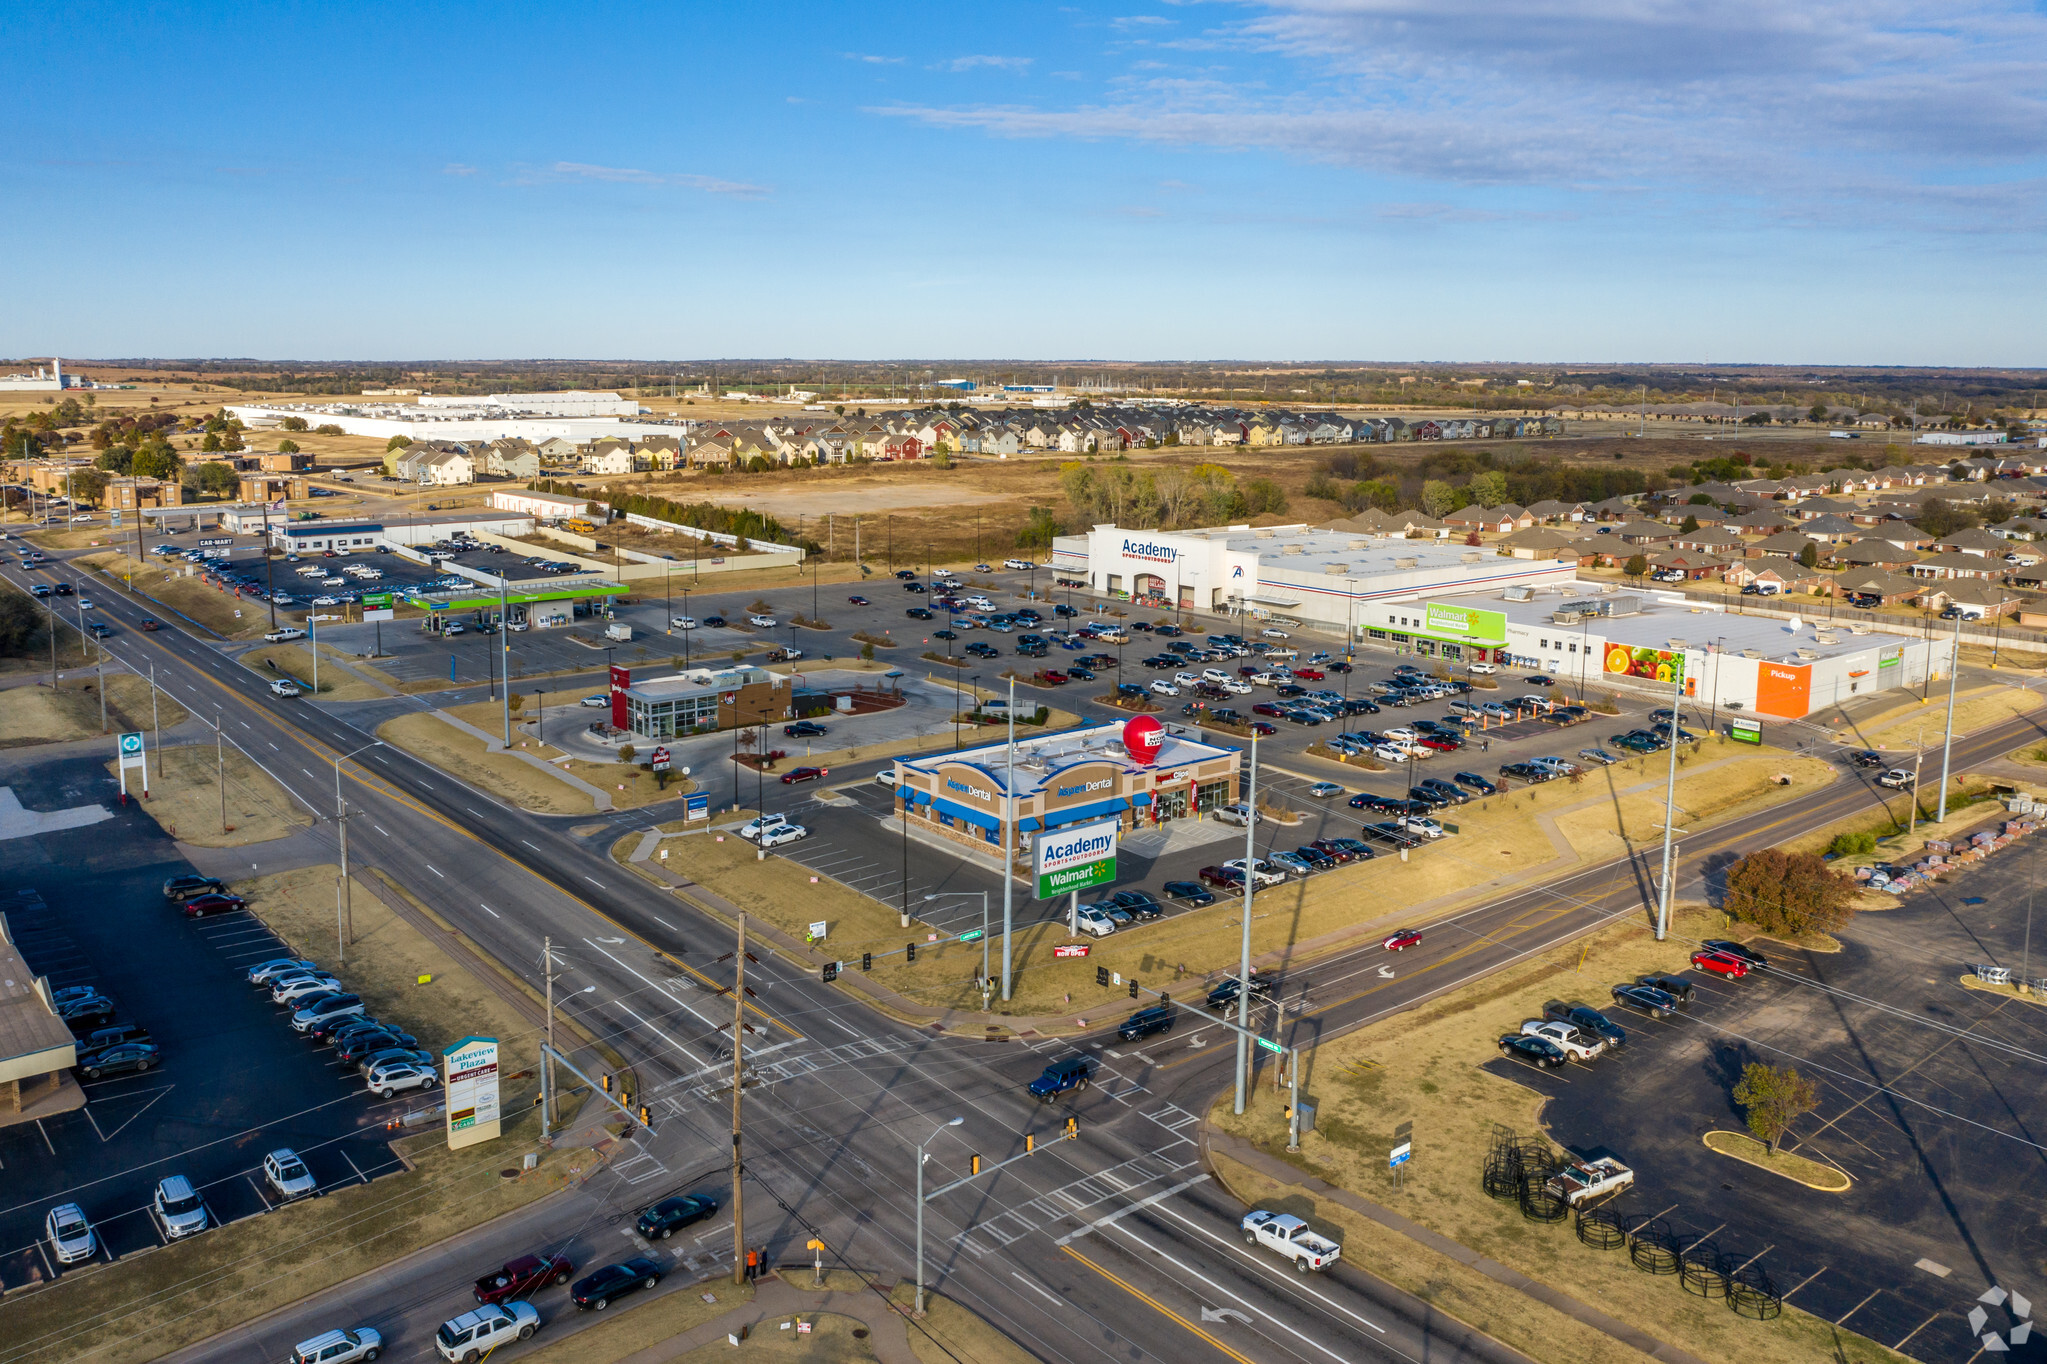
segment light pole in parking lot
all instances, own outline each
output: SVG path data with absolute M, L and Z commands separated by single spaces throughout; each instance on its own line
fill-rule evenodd
M 1950 687 L 1943 737 L 1943 750 L 1939 801 L 1936 822 L 1945 822 L 1952 741 L 1952 730 L 1956 699 L 1956 686 L 1959 670 L 1959 651 L 1962 620 L 1959 614 L 1956 619 L 1954 641 L 1949 661 Z
M 1249 1020 L 1251 932 L 1257 812 L 1255 802 L 1257 759 L 1257 732 L 1252 731 L 1245 801 L 1246 847 L 1243 881 L 1242 925 L 1237 1020 L 1237 1060 L 1235 1082 L 1234 1113 L 1242 1114 L 1246 1106 L 1250 1057 Z
M 352 940 L 352 892 L 349 884 L 347 826 L 348 815 L 341 788 L 340 763 L 372 748 L 382 746 L 382 741 L 375 741 L 333 758 L 336 799 L 336 820 L 339 833 L 340 872 L 337 884 L 337 932 L 339 957 L 345 964 L 345 951 L 347 943 Z
M 1015 754 L 1015 716 L 1014 695 L 1015 681 L 1013 677 L 1009 681 L 1007 713 L 1007 763 L 1004 793 L 1004 823 L 1003 938 L 1001 996 L 1006 1003 L 1011 997 L 1012 975 L 1012 953 L 1011 938 L 1013 918 L 1014 860 L 1016 844 L 1016 802 L 1014 788 Z
M 693 628 L 686 628 L 683 632 L 685 647 L 685 656 L 684 660 L 685 672 L 690 667 L 690 660 L 691 637 L 693 633 Z M 684 606 L 683 616 L 689 619 L 689 597 L 691 589 L 683 588 Z

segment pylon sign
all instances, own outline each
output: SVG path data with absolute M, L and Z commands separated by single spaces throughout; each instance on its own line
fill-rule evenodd
M 148 773 L 144 734 L 140 732 L 121 733 L 117 740 L 118 772 L 121 790 L 124 796 L 128 793 L 127 774 L 131 767 L 139 769 L 141 776 L 141 790 L 144 795 L 148 795 Z

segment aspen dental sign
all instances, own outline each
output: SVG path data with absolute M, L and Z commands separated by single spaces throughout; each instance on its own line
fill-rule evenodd
M 1041 834 L 1035 841 L 1037 898 L 1044 899 L 1113 882 L 1116 874 L 1117 820 L 1106 820 Z
M 1428 602 L 1425 606 L 1425 628 L 1429 633 L 1482 642 L 1501 643 L 1505 641 L 1505 613 Z

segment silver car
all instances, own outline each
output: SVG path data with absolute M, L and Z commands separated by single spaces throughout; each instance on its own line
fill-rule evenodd
M 367 1327 L 353 1330 L 333 1330 L 298 1344 L 288 1357 L 287 1364 L 352 1364 L 356 1361 L 374 1361 L 380 1356 L 382 1347 L 381 1335 L 376 1331 Z
M 55 1258 L 61 1263 L 68 1264 L 91 1258 L 97 1251 L 96 1233 L 78 1204 L 68 1203 L 51 1208 L 46 1217 L 46 1235 Z
M 318 1192 L 318 1183 L 300 1157 L 291 1148 L 281 1148 L 267 1154 L 262 1162 L 265 1180 L 281 1200 L 289 1201 L 308 1196 Z
M 208 1208 L 185 1176 L 173 1175 L 162 1180 L 156 1187 L 149 1209 L 150 1214 L 167 1243 L 203 1232 L 210 1225 Z

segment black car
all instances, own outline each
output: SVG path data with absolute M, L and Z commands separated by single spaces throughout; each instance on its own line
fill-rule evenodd
M 1213 893 L 1195 881 L 1169 881 L 1162 886 L 1162 893 L 1174 900 L 1197 907 L 1203 907 L 1214 903 L 1216 898 Z
M 1118 1029 L 1118 1037 L 1124 1042 L 1133 1042 L 1157 1033 L 1170 1033 L 1174 1027 L 1175 1017 L 1173 1006 L 1169 1004 L 1159 1004 L 1138 1011 L 1130 1016 Z
M 409 1034 L 389 1029 L 378 1028 L 354 1033 L 335 1042 L 335 1054 L 344 1064 L 355 1065 L 366 1057 L 382 1051 L 413 1047 L 417 1040 Z
M 1753 969 L 1767 969 L 1769 965 L 1768 958 L 1758 950 L 1731 940 L 1705 940 L 1701 946 L 1745 961 Z
M 1501 776 L 1532 783 L 1547 781 L 1553 774 L 1526 763 L 1508 763 L 1501 766 L 1498 771 Z
M 1342 702 L 1341 709 L 1346 715 L 1373 714 L 1381 714 L 1381 708 L 1375 701 L 1361 697 L 1351 697 Z
M 1409 788 L 1410 801 L 1420 803 L 1426 810 L 1431 811 L 1445 807 L 1453 803 L 1448 796 L 1438 790 L 1425 786 L 1417 785 Z
M 76 1055 L 83 1056 L 123 1043 L 150 1041 L 150 1035 L 144 1026 L 132 1021 L 95 1029 L 78 1039 L 76 1046 Z
M 1082 666 L 1069 666 L 1065 670 L 1069 678 L 1084 681 L 1095 681 L 1097 676 L 1095 672 L 1089 668 Z
M 1542 1037 L 1507 1033 L 1498 1039 L 1498 1046 L 1503 1055 L 1532 1063 L 1540 1067 L 1555 1069 L 1564 1066 L 1568 1060 L 1566 1053 L 1554 1043 Z
M 1857 751 L 1850 755 L 1851 761 L 1857 768 L 1868 769 L 1885 767 L 1888 761 L 1883 754 L 1872 750 Z
M 56 1011 L 76 1035 L 110 1024 L 116 1011 L 113 1001 L 102 995 L 96 993 L 58 1001 Z
M 929 608 L 919 606 L 906 609 L 906 616 L 913 619 L 924 620 L 931 620 L 935 618 L 933 613 Z
M 1625 1031 L 1598 1011 L 1582 1004 L 1551 1000 L 1544 1004 L 1543 1017 L 1548 1020 L 1569 1023 L 1589 1035 L 1602 1037 L 1613 1047 L 1625 1045 L 1627 1035 Z
M 80 1055 L 76 1064 L 82 1078 L 89 1081 L 98 1079 L 105 1075 L 133 1072 L 138 1073 L 150 1070 L 159 1063 L 159 1051 L 153 1043 L 139 1041 L 132 1041 L 113 1045 L 92 1053 Z
M 652 1289 L 665 1274 L 665 1268 L 660 1261 L 650 1256 L 636 1256 L 631 1259 L 602 1267 L 571 1286 L 570 1296 L 580 1310 L 603 1310 L 614 1299 L 637 1289 Z
M 717 628 L 725 626 L 727 622 L 722 616 L 712 615 L 703 618 L 702 625 L 709 628 Z
M 1211 989 L 1206 998 L 1205 1007 L 1211 1010 L 1221 1010 L 1236 1002 L 1242 992 L 1242 986 L 1236 978 L 1230 976 Z M 1270 978 L 1260 978 L 1254 975 L 1251 981 L 1250 994 L 1260 996 L 1269 994 L 1272 987 Z
M 1687 1003 L 1692 999 L 1695 989 L 1694 982 L 1684 977 L 1661 974 L 1650 974 L 1637 977 L 1636 983 L 1662 991 L 1682 1003 Z
M 1164 910 L 1152 896 L 1140 890 L 1128 889 L 1115 892 L 1110 898 L 1110 902 L 1129 913 L 1136 920 L 1156 919 L 1163 916 Z
M 1353 808 L 1370 810 L 1383 813 L 1393 813 L 1404 809 L 1404 803 L 1393 798 L 1370 793 L 1362 793 L 1351 798 L 1348 804 Z
M 648 1240 L 669 1238 L 676 1230 L 707 1218 L 717 1211 L 718 1205 L 711 1199 L 697 1195 L 681 1195 L 665 1199 L 643 1210 L 636 1219 L 635 1228 Z
M 1396 823 L 1389 821 L 1364 825 L 1361 831 L 1368 836 L 1391 843 L 1397 847 L 1416 847 L 1423 841 L 1422 837 L 1409 832 Z
M 1454 775 L 1454 780 L 1457 784 L 1477 791 L 1481 794 L 1488 795 L 1496 793 L 1498 789 L 1496 784 L 1473 772 L 1459 772 Z
M 1325 870 L 1338 864 L 1335 856 L 1311 844 L 1296 847 L 1295 853 L 1317 870 Z
M 1659 989 L 1639 984 L 1618 984 L 1610 988 L 1616 1004 L 1630 1005 L 1640 1009 L 1654 1018 L 1666 1017 L 1678 1007 L 1678 1000 Z
M 1546 675 L 1536 674 L 1528 676 L 1524 681 L 1528 684 L 1548 687 L 1555 685 L 1554 679 Z
M 956 632 L 948 628 L 943 628 L 933 632 L 933 637 L 949 641 L 955 640 L 959 637 Z
M 828 732 L 827 727 L 814 721 L 803 720 L 783 726 L 785 737 L 800 738 L 824 737 Z
M 1420 783 L 1422 787 L 1431 791 L 1448 803 L 1458 805 L 1469 803 L 1471 797 L 1450 782 L 1439 778 L 1429 778 Z
M 1354 840 L 1324 838 L 1316 840 L 1308 845 L 1339 866 L 1355 860 L 1368 859 L 1372 856 L 1370 849 L 1361 844 L 1352 845 Z
M 985 642 L 975 641 L 969 643 L 963 647 L 963 652 L 969 655 L 991 659 L 999 656 L 999 650 Z
M 1118 683 L 1116 690 L 1119 695 L 1143 698 L 1146 694 L 1146 687 L 1136 683 Z
M 164 883 L 163 894 L 168 901 L 180 901 L 201 893 L 217 893 L 225 890 L 227 884 L 220 879 L 196 874 L 173 876 Z

